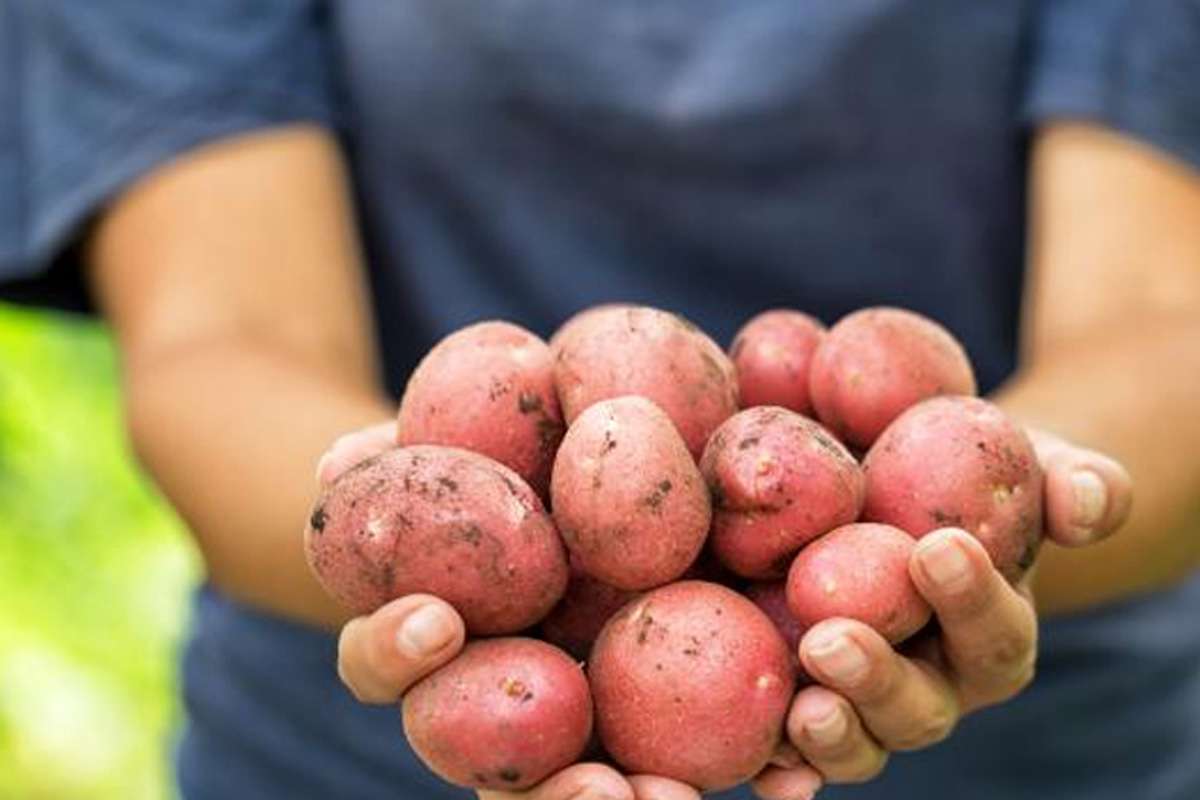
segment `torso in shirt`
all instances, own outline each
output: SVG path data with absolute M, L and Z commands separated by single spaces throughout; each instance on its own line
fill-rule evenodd
M 353 146 L 384 316 L 400 313 L 406 322 L 385 331 L 397 383 L 428 339 L 485 315 L 513 318 L 544 333 L 572 310 L 603 299 L 626 298 L 672 306 L 725 339 L 739 319 L 766 305 L 795 305 L 830 319 L 864 304 L 890 302 L 915 308 L 941 319 L 965 340 L 988 386 L 1012 369 L 1022 252 L 1024 134 L 1018 121 L 1026 3 L 1021 1 L 885 0 L 810 3 L 791 0 L 616 0 L 602 3 L 543 0 L 348 0 L 337 5 L 340 53 L 354 135 Z
M 768 306 L 794 306 L 831 320 L 854 308 L 882 302 L 910 307 L 939 319 L 966 343 L 985 389 L 995 388 L 1014 369 L 1024 246 L 1026 131 L 1020 118 L 1031 3 L 1020 0 L 340 0 L 333 5 L 336 56 L 347 98 L 348 144 L 357 183 L 389 383 L 398 392 L 414 362 L 437 337 L 479 318 L 508 318 L 544 334 L 579 307 L 614 299 L 647 302 L 683 312 L 725 342 L 743 319 Z M 1200 735 L 1199 583 L 1149 599 L 1046 625 L 1039 682 L 1018 700 L 969 719 L 949 741 L 927 752 L 894 758 L 883 778 L 864 787 L 829 790 L 823 798 L 1175 800 L 1200 796 L 1200 762 L 1187 749 Z M 359 707 L 337 683 L 329 637 L 256 615 L 211 594 L 201 597 L 186 681 L 197 716 L 182 749 L 182 771 L 198 797 L 252 796 L 263 769 L 275 763 L 288 778 L 288 797 L 471 797 L 433 782 L 402 746 L 395 711 Z

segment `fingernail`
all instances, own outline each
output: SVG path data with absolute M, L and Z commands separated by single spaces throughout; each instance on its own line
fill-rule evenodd
M 425 658 L 436 653 L 448 644 L 455 634 L 452 621 L 444 609 L 435 605 L 427 605 L 411 613 L 403 622 L 397 634 L 397 644 L 402 653 L 413 658 Z
M 851 684 L 861 681 L 869 670 L 869 666 L 866 654 L 858 644 L 847 635 L 839 633 L 835 633 L 820 638 L 810 644 L 809 655 L 815 661 L 821 672 L 838 683 Z
M 827 747 L 840 743 L 845 737 L 848 727 L 848 722 L 845 714 L 839 706 L 835 705 L 824 716 L 804 722 L 804 731 L 814 742 Z
M 960 591 L 968 587 L 971 581 L 971 565 L 967 555 L 959 544 L 952 537 L 941 536 L 918 543 L 918 555 L 920 565 L 928 579 L 943 591 L 952 592 Z
M 1074 525 L 1081 528 L 1090 529 L 1097 525 L 1104 517 L 1107 504 L 1107 491 L 1103 480 L 1093 471 L 1086 469 L 1075 470 L 1071 477 L 1074 499 L 1074 509 L 1072 519 Z
M 585 787 L 572 794 L 567 800 L 618 800 L 612 794 L 608 793 L 603 790 L 592 787 Z

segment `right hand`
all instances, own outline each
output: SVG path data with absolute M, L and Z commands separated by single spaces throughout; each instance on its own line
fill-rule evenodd
M 465 643 L 466 633 L 462 619 L 450 605 L 436 597 L 424 594 L 414 594 L 392 601 L 370 614 L 353 619 L 344 626 L 339 637 L 338 674 L 358 701 L 373 704 L 389 704 L 399 702 L 410 687 L 457 655 Z M 479 800 L 699 800 L 699 794 L 686 784 L 655 776 L 623 776 L 607 765 L 595 763 L 580 763 L 566 768 L 526 792 L 478 791 Z M 327 486 L 349 467 L 395 446 L 395 422 L 386 422 L 340 437 L 320 460 L 317 470 L 319 484 Z

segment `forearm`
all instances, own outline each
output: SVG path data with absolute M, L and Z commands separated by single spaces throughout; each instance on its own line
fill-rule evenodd
M 302 544 L 303 524 L 316 492 L 314 469 L 319 455 L 341 434 L 387 418 L 394 412 L 387 400 L 362 385 L 320 371 L 266 344 L 243 339 L 209 343 L 126 371 L 127 414 L 132 440 L 140 458 L 193 532 L 207 566 L 209 581 L 234 598 L 303 621 L 332 627 L 349 616 L 320 589 L 304 562 Z
M 1148 321 L 1136 326 L 1114 325 L 1108 338 L 1095 336 L 1039 357 L 996 395 L 998 402 L 1026 424 L 1056 433 L 1077 444 L 1100 450 L 1120 460 L 1132 474 L 1136 483 L 1136 500 L 1131 520 L 1118 535 L 1099 545 L 1072 551 L 1047 544 L 1040 561 L 1036 587 L 1039 609 L 1051 613 L 1069 611 L 1168 586 L 1190 575 L 1200 564 L 1200 418 L 1200 320 L 1184 316 Z
M 234 597 L 303 620 L 333 625 L 345 616 L 322 594 L 303 561 L 302 527 L 315 491 L 314 469 L 319 456 L 338 435 L 391 416 L 393 412 L 380 387 L 370 312 L 345 168 L 333 136 L 321 129 L 299 125 L 254 132 L 210 144 L 164 165 L 122 194 L 100 218 L 88 243 L 89 276 L 99 305 L 111 323 L 121 351 L 130 434 L 139 456 L 195 534 L 212 581 Z

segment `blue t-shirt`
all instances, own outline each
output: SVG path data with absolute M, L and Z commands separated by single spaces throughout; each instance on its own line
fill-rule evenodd
M 256 128 L 309 120 L 342 134 L 355 176 L 389 386 L 398 392 L 417 357 L 439 336 L 479 318 L 508 318 L 545 334 L 582 306 L 609 300 L 642 301 L 682 311 L 724 341 L 752 312 L 780 304 L 812 311 L 828 321 L 865 304 L 896 303 L 940 319 L 966 344 L 985 389 L 995 388 L 1014 368 L 1024 252 L 1025 174 L 1029 130 L 1049 118 L 1087 118 L 1126 132 L 1200 169 L 1200 5 L 1194 0 L 845 0 L 606 0 L 219 0 L 165 5 L 149 0 L 5 0 L 0 6 L 0 274 L 11 297 L 77 299 L 72 247 L 89 218 L 123 186 L 195 145 Z M 867 786 L 828 790 L 837 800 L 925 799 L 1197 800 L 1200 791 L 1200 580 L 1167 592 L 1044 624 L 1039 678 L 1023 697 L 970 718 L 942 746 L 894 758 L 883 777 Z M 188 800 L 243 798 L 470 798 L 429 776 L 404 745 L 396 710 L 357 705 L 336 679 L 332 636 L 256 612 L 202 589 L 183 666 L 188 722 L 179 750 L 179 779 Z

